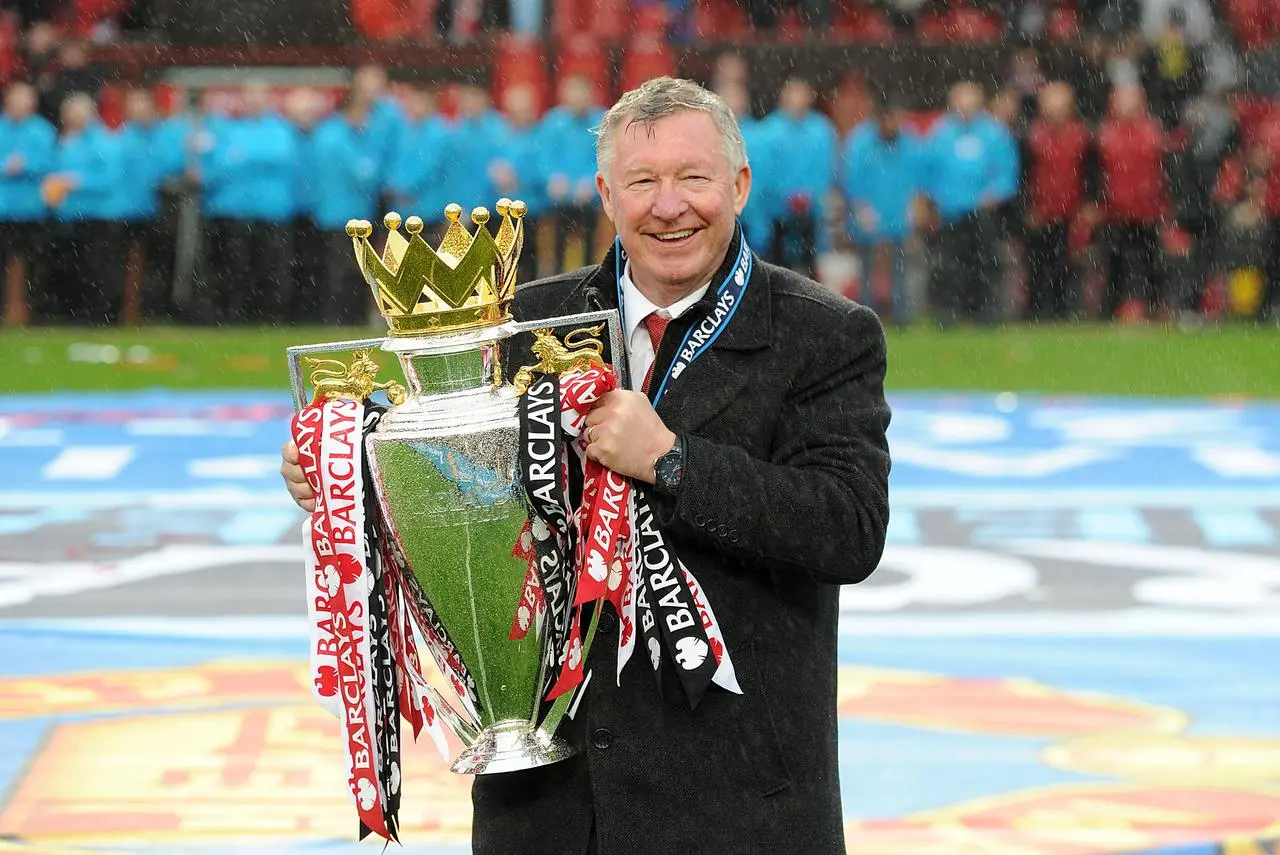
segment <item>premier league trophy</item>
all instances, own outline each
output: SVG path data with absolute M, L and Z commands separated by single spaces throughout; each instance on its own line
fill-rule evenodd
M 313 675 L 317 698 L 342 719 L 351 763 L 350 783 L 364 829 L 394 837 L 399 783 L 398 717 L 428 730 L 443 752 L 442 721 L 464 746 L 451 765 L 457 773 L 489 774 L 531 768 L 565 759 L 576 750 L 554 734 L 574 692 L 554 688 L 586 658 L 572 582 L 565 572 L 574 550 L 566 485 L 569 466 L 560 449 L 571 441 L 558 410 L 543 421 L 521 409 L 536 406 L 530 384 L 571 369 L 598 369 L 592 376 L 621 377 L 611 355 L 623 353 L 617 312 L 608 311 L 516 323 L 510 314 L 523 239 L 524 203 L 502 199 L 495 206 L 502 223 L 494 236 L 486 208 L 471 211 L 474 233 L 462 225 L 459 205 L 446 208 L 447 231 L 436 249 L 423 240 L 423 220 L 387 214 L 385 248 L 375 250 L 369 221 L 348 223 L 358 265 L 390 330 L 386 338 L 289 347 L 288 357 L 296 408 L 293 429 L 304 471 L 319 499 L 306 533 Z M 531 500 L 528 472 L 554 470 L 554 490 L 567 496 L 558 506 Z M 405 383 L 378 379 L 377 351 L 398 359 Z M 538 467 L 537 425 L 547 425 L 553 467 Z M 435 662 L 440 675 L 425 672 L 421 649 Z

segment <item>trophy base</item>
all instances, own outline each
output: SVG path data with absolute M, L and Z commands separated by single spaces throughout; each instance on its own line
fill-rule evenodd
M 531 769 L 561 761 L 575 755 L 576 749 L 559 737 L 548 735 L 538 730 L 530 721 L 501 721 L 482 730 L 475 743 L 467 747 L 451 767 L 453 772 L 460 774 L 493 774 Z

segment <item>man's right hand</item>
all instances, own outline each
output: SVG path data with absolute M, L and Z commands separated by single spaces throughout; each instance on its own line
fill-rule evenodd
M 299 452 L 295 443 L 291 438 L 282 448 L 282 463 L 280 471 L 289 492 L 296 504 L 305 511 L 312 513 L 315 509 L 315 496 L 304 476 L 299 461 Z

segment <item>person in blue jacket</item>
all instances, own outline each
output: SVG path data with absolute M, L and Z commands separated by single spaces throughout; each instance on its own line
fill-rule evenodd
M 436 96 L 432 90 L 422 86 L 410 86 L 407 92 L 405 103 L 405 124 L 397 144 L 386 181 L 390 207 L 405 217 L 417 214 L 427 225 L 425 232 L 438 240 L 443 231 L 444 209 L 451 201 L 448 188 L 443 181 L 448 153 L 446 149 L 450 136 L 449 122 L 436 111 Z
M 459 204 L 467 214 L 463 220 L 469 224 L 469 213 L 475 206 L 484 206 L 492 211 L 499 195 L 493 181 L 493 168 L 500 155 L 500 147 L 508 132 L 507 122 L 497 110 L 493 109 L 487 89 L 477 84 L 466 82 L 458 90 L 458 111 L 456 119 L 449 127 L 444 148 L 445 153 L 442 171 L 443 186 L 450 202 Z
M 65 99 L 60 110 L 60 134 L 48 172 L 40 190 L 53 215 L 48 244 L 49 274 L 36 302 L 41 305 L 45 319 L 97 325 L 114 323 L 119 317 L 123 289 L 124 257 L 123 231 L 118 220 L 126 177 L 121 166 L 120 150 L 114 135 L 100 124 L 92 97 L 84 93 L 74 93 Z
M 316 169 L 314 152 L 316 132 L 328 109 L 323 95 L 313 87 L 301 86 L 290 91 L 284 102 L 284 114 L 298 134 L 298 149 L 294 164 L 294 213 L 291 231 L 294 250 L 292 261 L 292 285 L 287 316 L 291 322 L 320 324 L 324 319 L 322 293 L 326 275 L 321 236 L 314 219 Z
M 25 82 L 15 82 L 5 92 L 4 110 L 0 117 L 0 268 L 3 272 L 4 298 L 0 306 L 6 324 L 22 323 L 26 318 L 30 291 L 36 287 L 41 252 L 46 241 L 45 226 L 46 206 L 41 194 L 41 183 L 52 162 L 57 132 L 46 120 L 37 114 L 38 98 L 36 90 Z
M 924 188 L 937 213 L 939 265 L 934 278 L 934 301 L 939 321 L 945 326 L 961 318 L 989 324 L 997 320 L 999 305 L 994 286 L 998 278 L 999 208 L 1015 195 L 1020 167 L 1017 148 L 1010 139 L 1009 130 L 984 110 L 985 94 L 980 84 L 964 81 L 953 86 L 949 96 L 950 112 L 938 122 L 929 139 Z
M 265 84 L 254 82 L 244 87 L 242 115 L 211 121 L 212 145 L 201 165 L 205 209 L 216 242 L 213 305 L 215 320 L 221 323 L 253 321 L 283 322 L 291 275 L 288 260 L 293 254 L 291 225 L 295 213 L 297 134 L 293 127 L 271 107 L 271 92 Z
M 181 178 L 188 165 L 187 139 L 189 124 L 183 116 L 160 120 L 151 91 L 135 87 L 127 93 L 125 107 L 126 121 L 116 134 L 125 181 L 121 188 L 119 217 L 124 226 L 129 257 L 126 288 L 137 288 L 142 316 L 166 315 L 173 309 L 172 290 L 173 259 L 176 248 L 174 227 L 162 215 L 165 203 L 162 192 L 167 183 Z
M 828 206 L 828 197 L 833 188 L 838 146 L 837 133 L 831 120 L 814 108 L 815 92 L 803 77 L 791 76 L 782 84 L 777 109 L 764 120 L 771 147 L 769 166 L 772 173 L 771 216 L 774 228 L 774 259 L 780 264 L 812 278 L 816 275 L 816 256 L 825 246 L 825 217 Z
M 561 81 L 558 106 L 549 111 L 542 119 L 540 132 L 544 159 L 542 173 L 545 179 L 546 195 L 555 217 L 554 262 L 556 273 L 567 270 L 566 253 L 571 238 L 580 237 L 583 245 L 583 265 L 594 259 L 599 209 L 596 203 L 596 129 L 605 114 L 594 102 L 593 84 L 584 76 L 571 75 Z
M 889 271 L 891 317 L 896 325 L 910 322 L 912 311 L 906 282 L 906 243 L 913 230 L 912 211 L 920 192 L 924 165 L 921 141 L 903 126 L 905 110 L 898 102 L 884 98 L 877 103 L 875 114 L 850 132 L 843 148 L 840 180 L 847 213 L 848 233 L 859 253 L 861 264 L 861 302 L 875 309 L 875 281 L 880 259 L 886 260 Z
M 378 125 L 373 117 L 374 102 L 364 92 L 353 89 L 336 112 L 320 123 L 312 136 L 309 156 L 313 167 L 311 214 L 320 241 L 317 246 L 303 248 L 299 251 L 319 253 L 323 261 L 324 277 L 320 289 L 322 315 L 328 324 L 365 325 L 373 308 L 367 285 L 362 281 L 345 228 L 350 219 L 364 219 L 379 223 L 378 197 L 385 180 Z
M 752 181 L 748 200 L 739 218 L 748 244 L 761 257 L 772 258 L 773 229 L 771 217 L 774 190 L 771 182 L 774 172 L 771 162 L 774 152 L 767 124 L 755 118 L 752 113 L 749 92 L 745 84 L 737 80 L 729 80 L 720 84 L 716 91 L 737 116 L 752 173 Z
M 381 65 L 365 64 L 354 70 L 351 83 L 351 91 L 354 98 L 370 105 L 367 125 L 368 147 L 375 157 L 379 174 L 385 177 L 399 157 L 404 146 L 408 122 L 408 117 L 400 102 L 388 93 L 388 79 L 386 71 Z
M 508 121 L 507 134 L 500 146 L 490 173 L 499 196 L 522 200 L 527 206 L 524 222 L 525 237 L 519 265 L 519 281 L 529 281 L 539 277 L 538 233 L 540 225 L 549 208 L 543 171 L 545 165 L 539 124 L 537 95 L 530 85 L 516 85 L 509 88 L 503 95 L 503 109 Z

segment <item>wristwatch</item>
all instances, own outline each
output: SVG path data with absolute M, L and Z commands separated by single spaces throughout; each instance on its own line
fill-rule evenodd
M 676 440 L 670 450 L 657 458 L 654 464 L 655 488 L 658 492 L 671 496 L 675 496 L 681 485 L 684 476 L 685 464 L 684 442 L 678 434 Z

